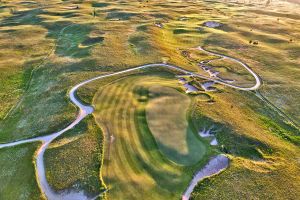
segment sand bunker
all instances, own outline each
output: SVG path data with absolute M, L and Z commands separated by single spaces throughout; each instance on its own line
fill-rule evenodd
M 193 190 L 199 181 L 200 181 L 207 177 L 218 174 L 219 173 L 228 167 L 229 163 L 229 159 L 224 155 L 218 155 L 210 160 L 204 167 L 204 168 L 199 171 L 193 178 L 190 184 L 187 189 L 184 193 L 182 197 L 182 200 L 188 200 Z
M 220 23 L 215 21 L 208 21 L 202 24 L 205 26 L 211 28 L 216 28 L 221 26 L 224 25 Z

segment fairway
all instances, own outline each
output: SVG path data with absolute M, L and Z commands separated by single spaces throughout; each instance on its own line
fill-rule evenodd
M 206 148 L 199 138 L 195 136 L 188 124 L 187 119 L 185 115 L 190 103 L 190 98 L 171 87 L 178 87 L 177 80 L 151 76 L 132 76 L 118 81 L 100 89 L 95 96 L 94 100 L 96 120 L 105 133 L 105 152 L 104 165 L 102 173 L 105 182 L 109 189 L 108 198 L 113 199 L 179 199 L 190 179 L 193 170 L 186 170 L 190 167 L 183 166 L 198 163 L 205 154 Z M 171 122 L 166 124 L 166 120 L 162 120 L 160 125 L 153 117 L 154 112 L 158 112 L 158 108 L 163 115 L 172 115 Z M 177 103 L 168 105 L 169 111 L 161 110 L 161 103 L 168 103 L 160 98 L 167 98 L 173 102 L 176 98 Z M 172 129 L 179 129 L 174 131 L 168 130 L 172 125 Z M 179 110 L 177 106 L 183 106 Z M 173 124 L 182 120 L 179 124 Z M 170 134 L 172 134 L 172 140 L 170 140 Z M 148 113 L 146 118 L 146 109 Z

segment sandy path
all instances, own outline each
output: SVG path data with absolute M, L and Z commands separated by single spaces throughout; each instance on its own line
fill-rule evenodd
M 37 141 L 41 141 L 42 143 L 37 152 L 35 165 L 37 174 L 37 181 L 40 187 L 42 194 L 44 194 L 47 199 L 52 200 L 64 199 L 65 200 L 74 200 L 78 199 L 82 200 L 89 199 L 82 192 L 78 192 L 72 191 L 67 193 L 65 192 L 59 193 L 54 192 L 48 183 L 46 178 L 44 162 L 44 153 L 48 146 L 53 140 L 61 135 L 65 132 L 71 129 L 87 116 L 93 112 L 93 107 L 84 105 L 78 100 L 75 96 L 77 89 L 84 85 L 97 80 L 138 70 L 147 68 L 158 67 L 163 67 L 177 71 L 182 73 L 186 75 L 190 75 L 198 77 L 204 79 L 211 80 L 211 78 L 194 73 L 173 65 L 162 63 L 157 63 L 155 64 L 149 64 L 143 65 L 133 68 L 128 69 L 121 71 L 108 74 L 102 75 L 89 79 L 78 84 L 71 89 L 69 95 L 71 101 L 79 108 L 79 112 L 76 119 L 72 123 L 62 130 L 48 135 L 25 140 L 23 140 L 5 144 L 0 144 L 0 149 L 15 146 L 20 144 L 29 143 Z M 229 83 L 224 82 L 220 80 L 212 80 L 219 83 L 240 90 L 254 90 L 258 89 L 261 84 L 259 77 L 245 64 L 233 58 L 218 54 L 207 51 L 200 47 L 199 49 L 208 53 L 230 59 L 240 63 L 254 76 L 256 80 L 256 84 L 252 87 L 247 88 L 243 87 L 236 86 Z

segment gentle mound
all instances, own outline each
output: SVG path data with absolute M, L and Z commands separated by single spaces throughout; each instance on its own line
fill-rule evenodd
M 187 165 L 195 163 L 199 161 L 202 157 L 205 152 L 205 148 L 202 143 L 197 139 L 188 123 L 187 118 L 187 114 L 188 108 L 190 104 L 190 98 L 183 94 L 172 88 L 166 87 L 156 86 L 149 89 L 150 93 L 155 97 L 150 100 L 146 108 L 147 118 L 148 125 L 158 144 L 159 149 L 169 158 L 173 161 L 177 163 Z

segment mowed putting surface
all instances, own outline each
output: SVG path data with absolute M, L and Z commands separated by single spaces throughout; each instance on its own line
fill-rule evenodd
M 95 117 L 97 122 L 102 128 L 105 135 L 105 154 L 102 174 L 105 184 L 109 187 L 108 199 L 180 199 L 182 194 L 190 181 L 195 168 L 198 168 L 201 159 L 206 157 L 206 150 L 205 146 L 189 126 L 187 119 L 188 111 L 191 102 L 190 97 L 186 96 L 175 89 L 178 85 L 176 80 L 161 77 L 151 76 L 132 76 L 110 84 L 100 89 L 94 97 L 95 113 Z M 172 103 L 166 107 L 168 110 L 162 110 L 163 105 L 168 101 L 172 101 L 174 107 L 181 106 L 180 110 L 172 108 Z M 156 119 L 153 118 L 154 112 L 159 110 L 165 113 Z M 168 123 L 162 119 L 166 115 L 170 115 L 172 122 Z M 160 118 L 162 124 L 158 124 L 159 120 Z M 177 122 L 181 120 L 185 122 Z
M 196 137 L 187 119 L 188 109 L 191 103 L 190 97 L 172 88 L 163 86 L 151 86 L 149 90 L 151 97 L 146 107 L 146 115 L 149 128 L 154 136 L 160 150 L 170 159 L 178 164 L 189 165 L 198 162 L 203 156 L 205 152 L 205 147 L 201 141 Z

